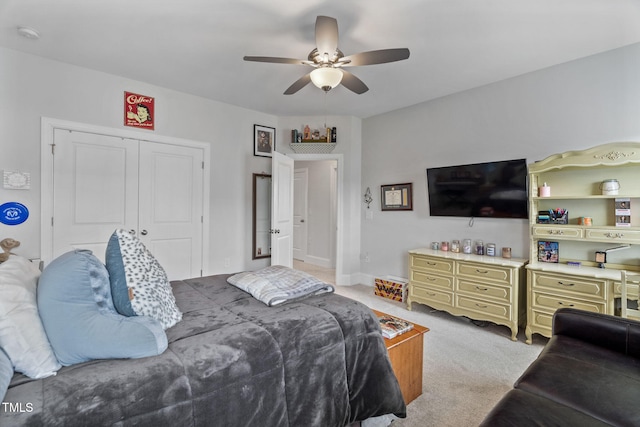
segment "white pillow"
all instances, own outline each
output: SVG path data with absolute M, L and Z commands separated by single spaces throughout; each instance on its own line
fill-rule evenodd
M 12 361 L 15 371 L 20 372 L 31 378 L 44 378 L 55 374 L 61 367 L 54 354 L 45 332 L 37 310 L 36 293 L 37 283 L 40 273 L 37 267 L 26 258 L 10 255 L 8 260 L 0 264 L 0 345 Z

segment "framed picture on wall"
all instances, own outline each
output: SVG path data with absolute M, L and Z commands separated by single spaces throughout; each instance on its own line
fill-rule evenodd
M 381 188 L 381 205 L 382 211 L 405 210 L 412 210 L 412 183 L 403 183 L 405 184 L 382 185 Z
M 275 149 L 275 128 L 254 124 L 254 155 L 257 156 L 268 157 L 272 157 L 272 154 Z

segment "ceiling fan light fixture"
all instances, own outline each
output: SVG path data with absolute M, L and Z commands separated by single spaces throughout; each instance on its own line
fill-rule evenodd
M 342 70 L 330 67 L 319 67 L 312 71 L 310 75 L 311 80 L 315 86 L 326 91 L 328 91 L 340 84 L 343 76 Z

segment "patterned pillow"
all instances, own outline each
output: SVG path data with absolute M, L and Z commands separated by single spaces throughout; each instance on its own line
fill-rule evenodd
M 146 316 L 159 320 L 165 330 L 173 326 L 182 319 L 182 315 L 177 306 L 166 273 L 162 267 L 139 239 L 127 231 L 122 229 L 114 231 L 109 241 L 106 252 L 106 267 L 109 272 L 112 296 L 115 307 L 118 312 L 126 316 Z

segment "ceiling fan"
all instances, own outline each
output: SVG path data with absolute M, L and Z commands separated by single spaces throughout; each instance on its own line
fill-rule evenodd
M 410 53 L 408 48 L 385 49 L 363 52 L 347 56 L 342 53 L 338 47 L 338 27 L 336 18 L 324 16 L 317 16 L 315 27 L 315 34 L 316 48 L 311 51 L 306 60 L 289 58 L 258 56 L 244 56 L 244 61 L 264 62 L 286 64 L 308 65 L 315 68 L 311 72 L 307 73 L 291 85 L 283 94 L 290 95 L 295 93 L 304 87 L 310 82 L 327 92 L 341 83 L 345 87 L 359 95 L 369 90 L 365 83 L 353 74 L 343 69 L 345 67 L 371 65 L 393 62 L 407 59 Z

